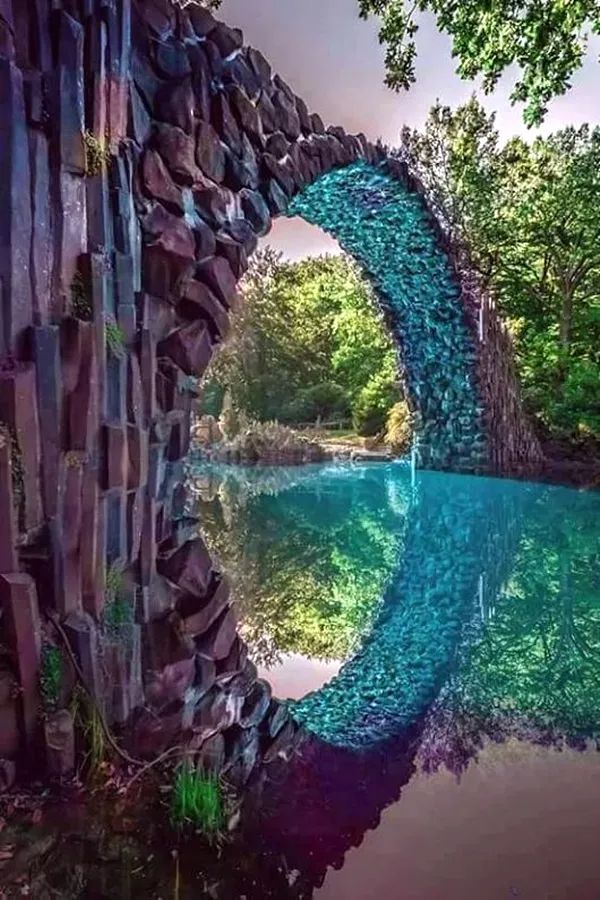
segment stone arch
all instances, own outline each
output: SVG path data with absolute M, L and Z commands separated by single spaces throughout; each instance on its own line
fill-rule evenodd
M 183 481 L 196 376 L 204 371 L 216 343 L 225 337 L 237 283 L 272 218 L 294 208 L 313 219 L 330 209 L 325 225 L 338 234 L 371 274 L 403 350 L 413 401 L 422 416 L 422 460 L 433 466 L 506 473 L 539 460 L 539 449 L 520 407 L 507 338 L 490 304 L 460 269 L 416 182 L 403 165 L 364 138 L 324 125 L 276 74 L 258 51 L 244 47 L 242 35 L 191 4 L 184 10 L 168 0 L 35 0 L 0 0 L 0 285 L 2 292 L 0 339 L 0 642 L 8 648 L 6 669 L 0 666 L 1 757 L 37 759 L 54 726 L 69 729 L 68 715 L 39 729 L 41 640 L 60 642 L 51 620 L 56 619 L 74 651 L 87 684 L 110 722 L 137 730 L 150 753 L 185 733 L 193 747 L 227 765 L 244 781 L 259 763 L 289 752 L 299 732 L 246 657 L 225 580 L 214 568 L 186 507 Z M 379 268 L 377 248 L 338 223 L 323 194 L 331 187 L 346 204 L 361 194 L 360 215 L 382 223 L 396 202 L 413 224 L 402 240 L 419 242 L 394 274 Z M 443 283 L 448 306 L 421 310 L 424 322 L 407 325 L 418 260 Z M 445 343 L 441 321 L 450 326 L 448 346 L 457 351 L 456 385 L 435 379 L 424 356 L 430 332 L 439 351 Z M 122 643 L 105 628 L 117 571 L 119 594 L 133 611 Z M 50 768 L 67 762 L 48 754 Z

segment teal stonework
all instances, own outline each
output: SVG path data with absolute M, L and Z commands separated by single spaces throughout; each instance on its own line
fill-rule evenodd
M 475 367 L 477 356 L 476 339 L 467 327 L 458 284 L 447 256 L 441 248 L 421 198 L 407 189 L 382 167 L 359 162 L 347 167 L 331 171 L 306 188 L 290 202 L 287 214 L 299 216 L 334 236 L 344 250 L 354 257 L 370 278 L 396 338 L 408 393 L 416 413 L 420 464 L 465 471 L 485 469 L 488 458 L 482 408 L 477 389 Z

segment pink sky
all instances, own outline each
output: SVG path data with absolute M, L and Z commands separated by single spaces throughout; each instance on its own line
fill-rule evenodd
M 218 16 L 244 31 L 245 41 L 261 50 L 275 69 L 307 103 L 311 110 L 319 112 L 327 123 L 341 125 L 351 132 L 363 131 L 373 140 L 380 137 L 388 144 L 396 145 L 402 124 L 421 128 L 432 104 L 438 99 L 452 107 L 464 102 L 477 87 L 475 83 L 463 82 L 455 75 L 449 39 L 437 32 L 432 18 L 424 17 L 418 36 L 417 84 L 407 93 L 395 94 L 384 86 L 383 49 L 378 45 L 376 20 L 365 22 L 358 19 L 356 0 L 224 0 Z M 585 65 L 574 77 L 572 91 L 553 101 L 541 132 L 548 133 L 570 124 L 597 123 L 600 38 L 593 38 Z M 279 219 L 267 240 L 291 259 L 334 250 L 338 246 L 326 236 L 302 221 Z M 492 95 L 483 99 L 487 108 L 496 111 L 499 130 L 504 138 L 517 134 L 527 137 L 538 133 L 525 128 L 519 108 L 511 106 L 509 99 L 515 75 L 509 72 Z

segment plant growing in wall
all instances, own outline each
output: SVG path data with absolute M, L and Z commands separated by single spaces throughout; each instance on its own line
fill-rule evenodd
M 87 177 L 92 177 L 101 174 L 108 163 L 110 157 L 110 153 L 105 142 L 98 138 L 91 131 L 86 131 L 83 136 L 85 151 L 85 173 Z
M 11 449 L 11 460 L 12 482 L 13 501 L 15 512 L 19 515 L 21 510 L 24 497 L 24 471 L 22 457 L 17 438 L 13 430 L 6 424 L 0 421 L 0 446 L 4 446 L 9 445 Z
M 92 320 L 92 305 L 89 290 L 82 272 L 77 272 L 75 275 L 71 284 L 71 313 L 79 320 L 88 322 Z
M 121 328 L 113 317 L 107 316 L 105 322 L 106 344 L 110 354 L 119 360 L 125 358 L 125 337 Z
M 49 645 L 45 645 L 42 651 L 42 656 L 40 674 L 40 690 L 44 712 L 49 713 L 55 711 L 58 705 L 63 674 L 63 664 L 61 652 L 57 647 Z
M 125 592 L 123 572 L 114 564 L 108 570 L 106 574 L 106 586 L 105 590 L 106 604 L 104 612 L 104 623 L 107 633 L 113 637 L 120 637 L 124 629 L 133 623 L 134 613 L 132 605 Z

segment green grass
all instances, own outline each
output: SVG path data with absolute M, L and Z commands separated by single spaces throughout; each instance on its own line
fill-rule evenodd
M 51 646 L 45 646 L 42 651 L 42 655 L 40 675 L 40 688 L 43 708 L 47 712 L 53 711 L 57 707 L 59 699 L 63 672 L 62 656 L 60 651 L 57 647 Z
M 105 321 L 105 326 L 106 342 L 109 352 L 116 358 L 123 359 L 126 353 L 125 342 L 125 336 L 122 330 L 113 317 L 107 317 Z
M 221 782 L 215 774 L 199 772 L 188 763 L 182 763 L 177 767 L 172 793 L 170 814 L 173 825 L 180 829 L 190 825 L 199 830 L 209 839 L 218 838 L 223 832 L 225 825 L 225 809 Z

